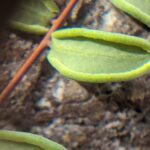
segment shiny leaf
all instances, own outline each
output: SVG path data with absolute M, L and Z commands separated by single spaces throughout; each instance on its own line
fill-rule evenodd
M 94 30 L 79 28 L 72 29 L 68 29 L 62 30 L 57 31 L 52 34 L 52 41 L 51 45 L 52 45 L 50 53 L 48 55 L 48 59 L 53 66 L 59 71 L 66 76 L 73 79 L 82 81 L 91 82 L 103 82 L 122 81 L 129 80 L 139 76 L 147 72 L 150 68 L 150 43 L 142 38 L 120 34 Z

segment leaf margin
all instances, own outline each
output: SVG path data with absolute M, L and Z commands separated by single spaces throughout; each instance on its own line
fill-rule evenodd
M 144 74 L 150 70 L 150 61 L 137 69 L 130 71 L 122 73 L 98 74 L 83 73 L 74 71 L 68 68 L 57 60 L 56 58 L 52 58 L 51 56 L 51 52 L 50 52 L 47 57 L 48 61 L 62 74 L 65 76 L 75 80 L 87 82 L 95 83 L 114 82 L 131 80 Z M 91 33 L 87 36 L 89 37 L 97 39 L 97 38 L 108 41 L 113 42 L 135 46 L 141 47 L 141 48 L 149 53 L 150 53 L 150 42 L 144 39 L 138 37 L 116 33 L 107 32 L 103 31 L 99 31 L 90 29 L 82 28 L 73 28 L 71 29 L 63 29 L 55 31 L 52 35 L 52 47 L 53 45 L 53 38 L 64 38 L 81 36 L 86 37 L 88 32 L 89 33 Z M 99 33 L 99 36 L 96 35 Z

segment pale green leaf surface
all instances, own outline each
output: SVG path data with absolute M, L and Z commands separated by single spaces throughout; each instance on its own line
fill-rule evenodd
M 0 140 L 0 148 L 3 150 L 45 150 L 43 149 L 42 149 L 36 146 L 29 144 L 24 143 L 20 143 L 4 140 Z
M 10 131 L 6 131 L 2 130 L 4 131 L 0 131 L 0 149 L 5 150 L 67 150 L 62 146 L 41 136 L 32 134 L 30 133 L 20 132 Z
M 142 22 L 149 27 L 150 27 L 150 0 L 110 0 L 115 6 L 129 14 L 135 18 Z
M 73 79 L 82 81 L 91 82 L 103 82 L 122 81 L 129 80 L 139 76 L 147 72 L 150 68 L 150 54 L 147 52 L 150 52 L 150 43 L 144 39 L 126 35 L 93 30 L 80 28 L 75 28 L 73 29 L 68 29 L 56 31 L 52 35 L 51 51 L 48 55 L 48 59 L 53 66 L 59 71 L 66 76 Z
M 50 20 L 55 17 L 55 15 L 59 12 L 58 8 L 54 2 L 53 0 L 26 0 L 21 3 L 19 8 L 15 11 L 15 14 L 13 14 L 9 21 L 9 23 L 11 27 L 24 32 L 38 34 L 43 34 L 47 32 L 50 24 Z

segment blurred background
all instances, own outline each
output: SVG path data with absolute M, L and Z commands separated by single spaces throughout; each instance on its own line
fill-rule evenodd
M 10 0 L 3 0 L 5 1 L 1 1 L 0 8 L 0 27 L 2 28 L 5 24 L 6 21 L 16 9 L 18 6 L 19 8 L 19 6 L 22 1 L 23 0 L 12 0 L 14 1 Z

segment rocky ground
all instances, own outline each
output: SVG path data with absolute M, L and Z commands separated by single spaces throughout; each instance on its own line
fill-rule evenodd
M 24 131 L 40 134 L 64 145 L 70 150 L 150 150 L 150 74 L 141 77 L 131 81 L 115 83 L 97 84 L 83 83 L 68 79 L 59 74 L 48 62 L 45 58 L 48 50 L 45 50 L 45 52 L 32 67 L 22 80 L 6 102 L 0 107 L 0 128 L 4 129 Z M 107 0 L 80 0 L 79 2 L 64 25 L 64 26 L 79 27 L 85 27 L 100 30 L 123 33 L 138 36 L 150 40 L 150 33 L 148 28 L 121 11 L 117 9 Z M 4 29 L 0 34 L 0 92 L 6 86 L 9 81 L 15 74 L 18 69 L 26 59 L 32 52 L 41 39 L 41 37 L 37 37 L 17 32 L 9 29 Z M 57 0 L 58 3 L 61 9 L 63 9 L 65 0 L 63 1 Z

